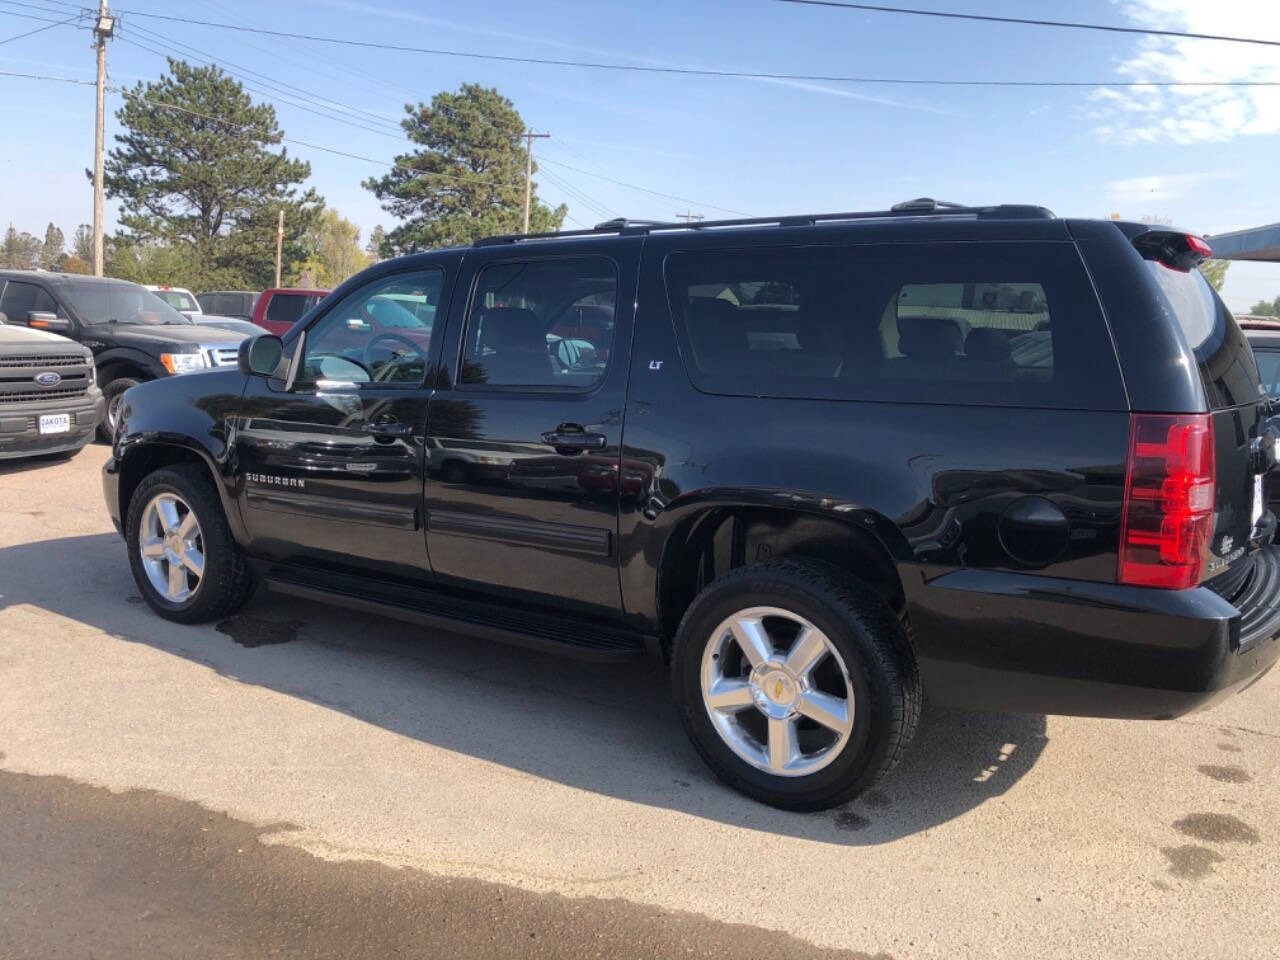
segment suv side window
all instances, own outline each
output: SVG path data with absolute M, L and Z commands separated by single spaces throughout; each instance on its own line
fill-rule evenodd
M 604 257 L 495 263 L 481 269 L 469 309 L 459 385 L 585 391 L 600 383 L 606 373 L 614 335 L 614 309 L 618 285 L 616 264 Z
M 1121 409 L 1126 402 L 1109 333 L 1077 252 L 1071 243 L 930 243 L 770 248 L 672 253 L 666 263 L 668 294 L 687 371 L 695 386 L 703 392 L 750 396 Z
M 20 281 L 9 281 L 4 287 L 3 294 L 0 298 L 0 311 L 6 315 L 10 323 L 25 325 L 28 321 L 28 313 L 34 311 L 58 313 L 57 303 L 44 289 L 34 284 Z
M 322 380 L 384 386 L 420 386 L 424 381 L 430 355 L 434 308 L 429 316 L 420 309 L 425 304 L 439 304 L 445 274 L 438 267 L 379 277 L 343 298 L 307 329 L 302 365 L 294 384 L 309 387 Z

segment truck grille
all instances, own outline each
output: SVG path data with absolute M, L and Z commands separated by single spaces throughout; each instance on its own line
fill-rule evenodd
M 45 369 L 58 367 L 77 366 L 84 366 L 86 361 L 84 356 L 79 354 L 51 354 L 47 355 L 36 355 L 0 357 L 0 369 L 21 368 Z
M 233 366 L 237 364 L 239 350 L 238 345 L 217 345 L 204 348 L 209 365 L 213 367 Z
M 87 390 L 87 384 L 76 388 L 12 392 L 5 390 L 4 385 L 0 383 L 0 403 L 38 402 L 44 400 L 75 398 L 83 396 Z
M 91 370 L 89 358 L 83 354 L 50 354 L 36 354 L 0 355 L 0 404 L 26 403 L 47 400 L 82 398 L 87 392 L 91 382 Z M 40 373 L 56 373 L 61 377 L 58 383 L 45 387 L 38 384 L 35 379 Z

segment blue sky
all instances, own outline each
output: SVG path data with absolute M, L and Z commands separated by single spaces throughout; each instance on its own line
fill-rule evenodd
M 516 64 L 336 47 L 134 17 L 128 11 L 163 13 L 319 34 L 498 54 L 793 73 L 907 77 L 1064 79 L 1280 79 L 1280 55 L 1272 48 L 917 18 L 804 7 L 763 0 L 460 2 L 389 0 L 207 0 L 201 3 L 120 0 L 121 34 L 109 46 L 109 71 L 116 84 L 157 77 L 163 58 L 127 43 L 180 43 L 355 109 L 397 121 L 405 104 L 470 81 L 493 85 L 513 100 L 529 125 L 554 135 L 535 148 L 544 163 L 539 192 L 551 202 L 567 201 L 572 219 L 589 224 L 611 215 L 668 219 L 685 210 L 714 216 L 877 208 L 921 194 L 970 203 L 1033 202 L 1075 216 L 1161 216 L 1206 234 L 1277 221 L 1280 90 L 1125 91 L 911 87 L 688 77 Z M 93 88 L 0 77 L 0 117 L 5 133 L 0 181 L 0 221 L 38 234 L 51 219 L 68 233 L 91 216 L 91 192 L 81 172 L 92 162 Z M 1259 0 L 1084 0 L 1068 5 L 992 0 L 917 0 L 916 6 L 1018 16 L 1039 9 L 1083 20 L 1280 38 L 1280 5 Z M 88 32 L 64 25 L 0 47 L 0 70 L 93 79 Z M 384 168 L 298 146 L 289 149 L 312 163 L 312 185 L 363 230 L 394 223 L 359 182 Z M 282 127 L 289 137 L 388 161 L 405 146 L 397 138 L 314 115 L 274 98 Z M 1233 309 L 1280 293 L 1280 265 L 1235 264 L 1224 293 Z M 30 7 L 0 0 L 0 40 L 42 25 L 14 14 L 44 15 Z M 688 200 L 671 200 L 613 183 L 609 178 Z M 23 4 L 58 9 L 54 0 L 23 0 Z

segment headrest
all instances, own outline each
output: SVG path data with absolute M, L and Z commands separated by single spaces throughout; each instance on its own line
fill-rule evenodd
M 496 352 L 546 352 L 546 341 L 541 321 L 532 310 L 511 307 L 507 308 L 492 308 L 485 311 L 481 319 L 481 332 L 483 343 Z
M 686 310 L 687 328 L 696 353 L 702 361 L 710 360 L 714 354 L 741 353 L 747 350 L 748 343 L 745 329 L 734 305 L 726 300 L 718 298 L 696 298 L 690 302 Z
M 938 362 L 952 359 L 960 353 L 962 342 L 962 335 L 958 324 L 953 320 L 943 317 L 900 317 L 898 318 L 899 350 L 907 357 L 918 360 Z
M 1004 333 L 996 329 L 979 327 L 971 330 L 965 340 L 964 348 L 966 356 L 976 360 L 1000 363 L 1008 363 L 1011 359 L 1011 351 L 1009 339 Z

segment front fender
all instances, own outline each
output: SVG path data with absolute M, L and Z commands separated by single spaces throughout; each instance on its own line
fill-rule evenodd
M 95 354 L 95 363 L 99 372 L 100 386 L 106 386 L 101 380 L 102 372 L 114 365 L 123 365 L 143 370 L 151 380 L 169 376 L 168 372 L 158 360 L 146 353 L 135 348 L 118 346 L 105 349 Z
M 237 471 L 234 444 L 235 416 L 248 377 L 233 369 L 153 380 L 130 388 L 124 395 L 120 424 L 115 438 L 113 454 L 119 476 L 120 515 L 126 515 L 129 498 L 140 479 L 154 469 L 177 462 L 200 461 L 208 470 L 236 541 L 243 544 L 247 538 L 236 500 Z

